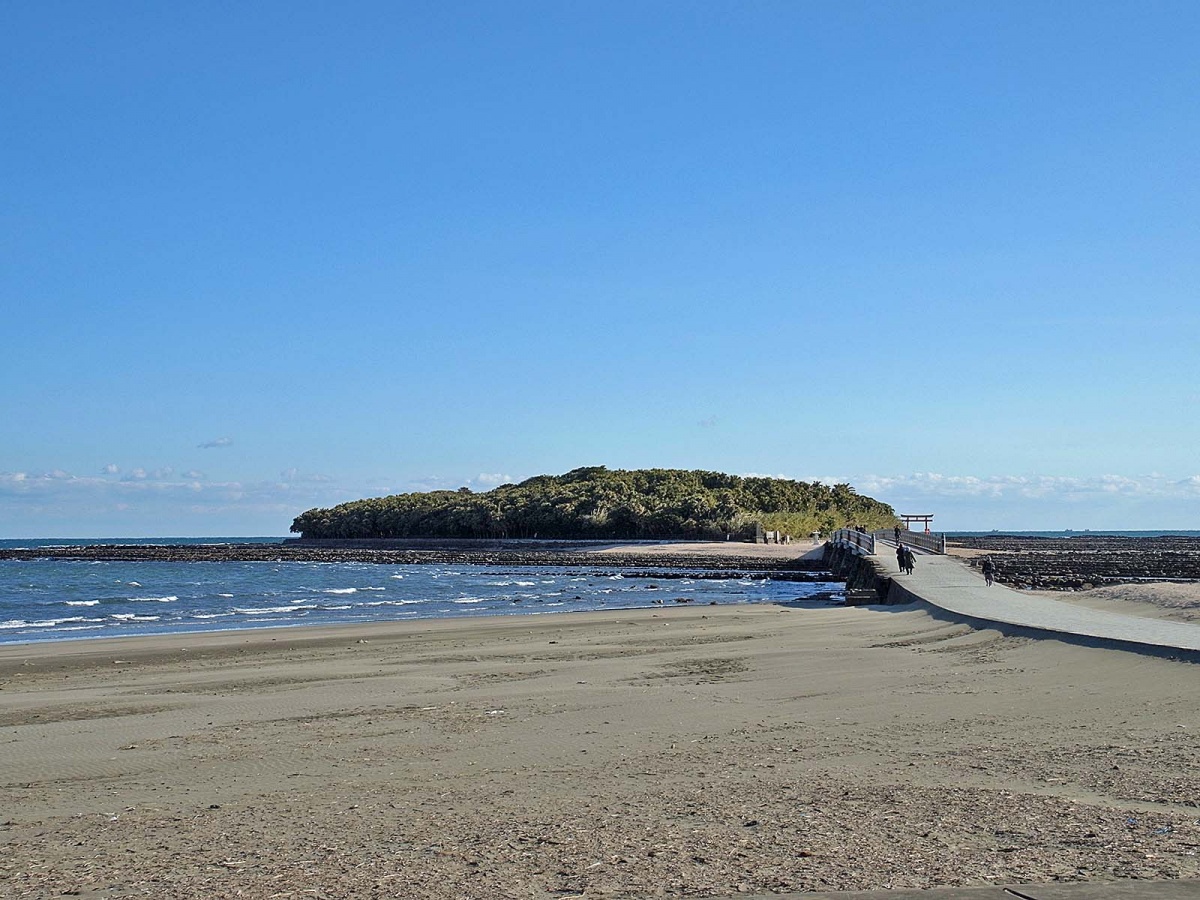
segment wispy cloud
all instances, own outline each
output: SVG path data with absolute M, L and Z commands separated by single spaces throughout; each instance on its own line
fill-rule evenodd
M 316 473 L 305 473 L 294 467 L 281 471 L 280 476 L 280 481 L 290 484 L 330 484 L 337 480 L 332 476 Z
M 987 474 L 983 475 L 924 472 L 901 475 L 863 474 L 816 478 L 824 483 L 849 482 L 858 492 L 892 505 L 899 512 L 936 514 L 941 527 L 952 530 L 989 529 L 995 527 L 1026 529 L 1075 527 L 1119 529 L 1193 527 L 1195 505 L 1200 496 L 1200 475 L 1173 477 L 1155 473 L 1133 475 L 1105 474 L 1092 476 Z
M 1200 476 L 1171 478 L 1156 473 L 1132 476 L 1109 474 L 1093 476 L 1023 475 L 949 475 L 937 473 L 916 473 L 899 476 L 864 475 L 850 480 L 861 492 L 871 495 L 896 494 L 920 494 L 926 496 L 945 497 L 1020 498 L 1024 499 L 1121 496 L 1147 498 L 1181 498 L 1200 494 Z
M 512 476 L 498 473 L 480 473 L 474 478 L 469 480 L 468 485 L 474 485 L 483 488 L 489 488 L 504 484 L 511 483 L 513 480 Z
M 0 528 L 17 536 L 51 527 L 38 523 L 54 523 L 107 522 L 115 534 L 123 521 L 152 523 L 133 527 L 158 529 L 157 534 L 187 527 L 197 533 L 215 533 L 203 523 L 248 521 L 274 523 L 266 533 L 284 533 L 295 515 L 315 506 L 327 506 L 370 495 L 369 491 L 339 484 L 317 475 L 291 481 L 208 481 L 201 472 L 191 471 L 180 474 L 169 468 L 153 470 L 137 467 L 124 472 L 80 477 L 58 469 L 41 473 L 0 472 Z
M 202 449 L 207 449 L 220 448 L 230 446 L 233 444 L 233 440 L 228 437 L 221 437 L 196 445 Z

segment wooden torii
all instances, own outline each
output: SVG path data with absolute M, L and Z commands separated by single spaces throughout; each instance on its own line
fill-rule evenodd
M 912 530 L 913 523 L 924 524 L 924 533 L 930 533 L 933 516 L 932 514 L 920 515 L 900 514 L 900 518 L 904 520 L 906 530 Z

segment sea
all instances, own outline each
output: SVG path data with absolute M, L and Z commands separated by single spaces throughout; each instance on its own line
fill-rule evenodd
M 0 644 L 303 626 L 638 608 L 687 600 L 696 605 L 768 603 L 815 606 L 839 601 L 845 584 L 774 581 L 754 576 L 711 577 L 712 573 L 659 569 L 624 569 L 618 572 L 610 568 L 441 564 L 401 565 L 348 562 L 117 561 L 40 559 L 36 560 L 0 560 Z M 280 537 L 220 537 L 216 538 L 0 539 L 0 548 L 111 544 L 177 544 L 200 545 L 279 543 Z

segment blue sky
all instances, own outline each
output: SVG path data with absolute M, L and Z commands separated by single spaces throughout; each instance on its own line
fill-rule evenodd
M 694 468 L 847 482 L 905 512 L 934 512 L 936 528 L 1200 528 L 1200 385 L 1197 381 L 1200 265 L 1199 5 L 1191 2 L 616 2 L 82 3 L 7 4 L 0 29 L 0 165 L 0 292 L 6 335 L 0 361 L 0 536 L 283 534 L 299 511 L 365 496 L 464 485 L 476 488 L 581 466 Z

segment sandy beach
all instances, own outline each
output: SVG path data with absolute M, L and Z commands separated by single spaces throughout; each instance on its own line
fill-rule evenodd
M 724 893 L 1200 876 L 1200 717 L 1196 710 L 1200 666 L 949 626 L 911 608 L 728 606 L 641 610 L 9 646 L 0 648 L 0 895 L 5 897 L 488 898 L 710 896 Z

